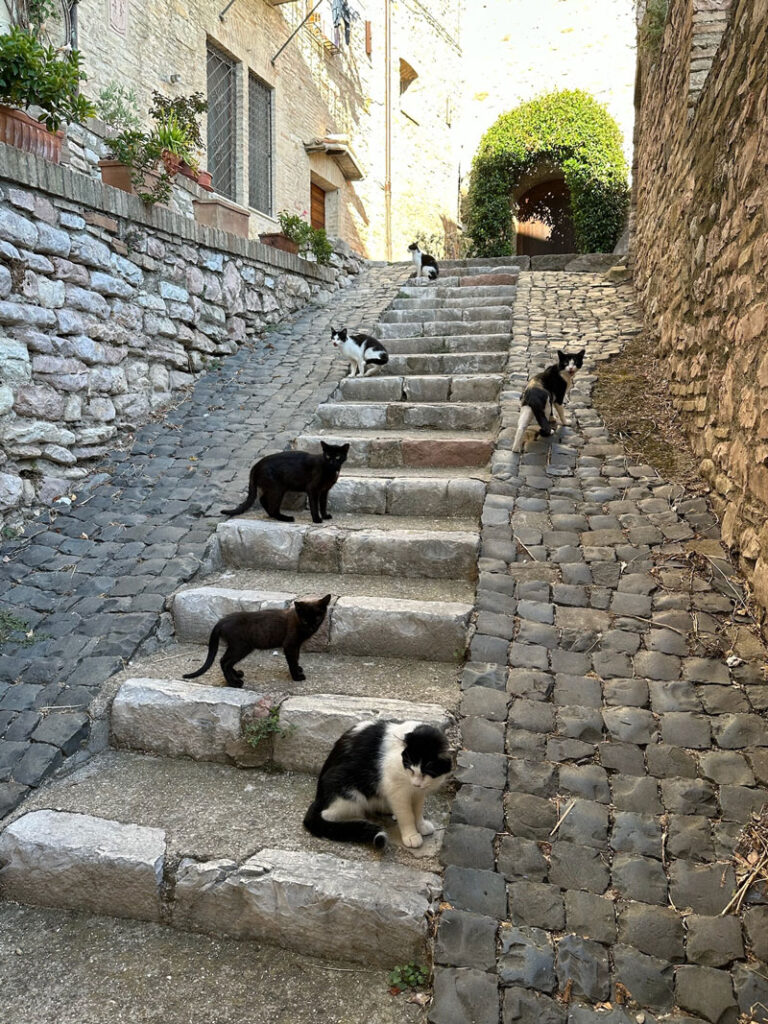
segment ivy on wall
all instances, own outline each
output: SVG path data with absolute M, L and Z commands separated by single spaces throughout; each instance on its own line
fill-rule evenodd
M 581 252 L 611 252 L 624 227 L 629 200 L 628 171 L 622 148 L 621 132 L 607 110 L 586 92 L 579 90 L 555 91 L 523 104 L 501 116 L 483 137 L 473 163 L 467 202 L 466 230 L 472 239 L 474 256 L 497 256 L 513 254 L 515 237 L 512 194 L 524 175 L 533 172 L 542 161 L 561 169 L 570 193 L 577 249 Z

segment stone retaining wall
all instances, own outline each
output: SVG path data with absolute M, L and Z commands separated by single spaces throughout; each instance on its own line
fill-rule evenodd
M 0 144 L 0 526 L 18 523 L 23 507 L 63 499 L 120 437 L 169 403 L 216 359 L 235 352 L 242 343 L 313 299 L 323 301 L 361 269 L 360 258 L 336 253 L 333 266 L 321 267 L 287 253 L 196 224 L 193 220 L 165 209 L 145 207 L 136 197 L 105 186 L 83 175 Z
M 713 488 L 713 501 L 721 520 L 723 540 L 734 550 L 762 608 L 768 608 L 768 361 L 765 346 L 768 317 L 768 183 L 764 159 L 768 144 L 768 66 L 765 61 L 768 4 L 762 0 L 674 0 L 659 54 L 641 58 L 638 78 L 639 106 L 636 139 L 636 235 L 634 241 L 634 272 L 648 330 L 669 362 L 673 403 L 681 413 L 703 473 Z M 709 69 L 699 70 L 693 107 L 689 95 L 691 60 L 705 36 L 716 50 Z M 731 5 L 730 20 L 725 28 L 724 14 Z M 705 32 L 707 16 L 711 19 L 711 31 Z

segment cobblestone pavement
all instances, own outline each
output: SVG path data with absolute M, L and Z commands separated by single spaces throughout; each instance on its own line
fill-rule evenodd
M 592 274 L 524 273 L 520 276 L 502 434 L 493 461 L 493 480 L 484 510 L 478 622 L 463 680 L 463 750 L 459 759 L 459 787 L 444 847 L 444 908 L 437 934 L 434 1006 L 429 1019 L 437 1024 L 648 1022 L 658 1018 L 726 1024 L 768 1017 L 768 900 L 764 889 L 751 889 L 741 914 L 721 914 L 735 892 L 733 851 L 742 825 L 765 803 L 768 780 L 768 699 L 762 647 L 744 614 L 742 585 L 719 544 L 717 524 L 703 498 L 688 496 L 631 459 L 611 439 L 591 404 L 589 369 L 640 329 L 630 290 Z M 568 406 L 572 426 L 550 441 L 529 441 L 521 456 L 510 452 L 519 407 L 517 399 L 530 370 L 546 365 L 553 349 L 587 347 L 587 362 Z
M 326 307 L 310 306 L 263 338 L 247 345 L 199 381 L 187 400 L 137 431 L 133 445 L 106 458 L 67 510 L 44 514 L 28 526 L 23 537 L 3 544 L 0 567 L 0 819 L 79 747 L 89 735 L 87 708 L 103 682 L 121 667 L 160 626 L 165 597 L 196 572 L 209 537 L 220 520 L 219 509 L 245 493 L 249 466 L 265 451 L 283 449 L 311 420 L 319 403 L 329 398 L 344 370 L 329 343 L 329 325 L 371 326 L 413 268 L 402 265 L 372 266 Z

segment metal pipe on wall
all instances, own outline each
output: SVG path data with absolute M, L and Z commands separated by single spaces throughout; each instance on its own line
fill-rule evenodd
M 391 173 L 392 102 L 391 95 L 391 56 L 392 52 L 391 33 L 391 13 L 390 0 L 384 0 L 385 66 L 385 177 L 384 188 L 385 210 L 385 246 L 386 260 L 392 262 L 392 234 L 391 211 L 392 190 Z

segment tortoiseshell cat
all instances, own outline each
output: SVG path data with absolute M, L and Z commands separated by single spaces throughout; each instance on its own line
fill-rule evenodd
M 260 492 L 260 503 L 270 517 L 283 522 L 294 522 L 294 517 L 283 515 L 279 510 L 285 493 L 289 491 L 307 493 L 312 520 L 316 524 L 332 518 L 327 511 L 328 490 L 337 482 L 341 467 L 346 460 L 350 444 L 338 445 L 329 444 L 322 441 L 322 455 L 301 451 L 288 451 L 268 455 L 257 462 L 250 471 L 248 495 L 243 503 L 234 509 L 222 509 L 222 514 L 230 516 L 239 515 L 251 508 Z
M 301 681 L 307 677 L 299 664 L 300 646 L 317 632 L 325 617 L 331 594 L 316 600 L 296 600 L 289 609 L 264 609 L 253 612 L 236 612 L 222 618 L 214 626 L 210 636 L 206 661 L 197 671 L 184 675 L 186 679 L 195 678 L 205 673 L 213 664 L 221 639 L 227 644 L 227 649 L 220 662 L 221 669 L 228 686 L 242 688 L 244 671 L 233 668 L 235 664 L 256 649 L 268 649 L 282 647 L 293 681 Z

